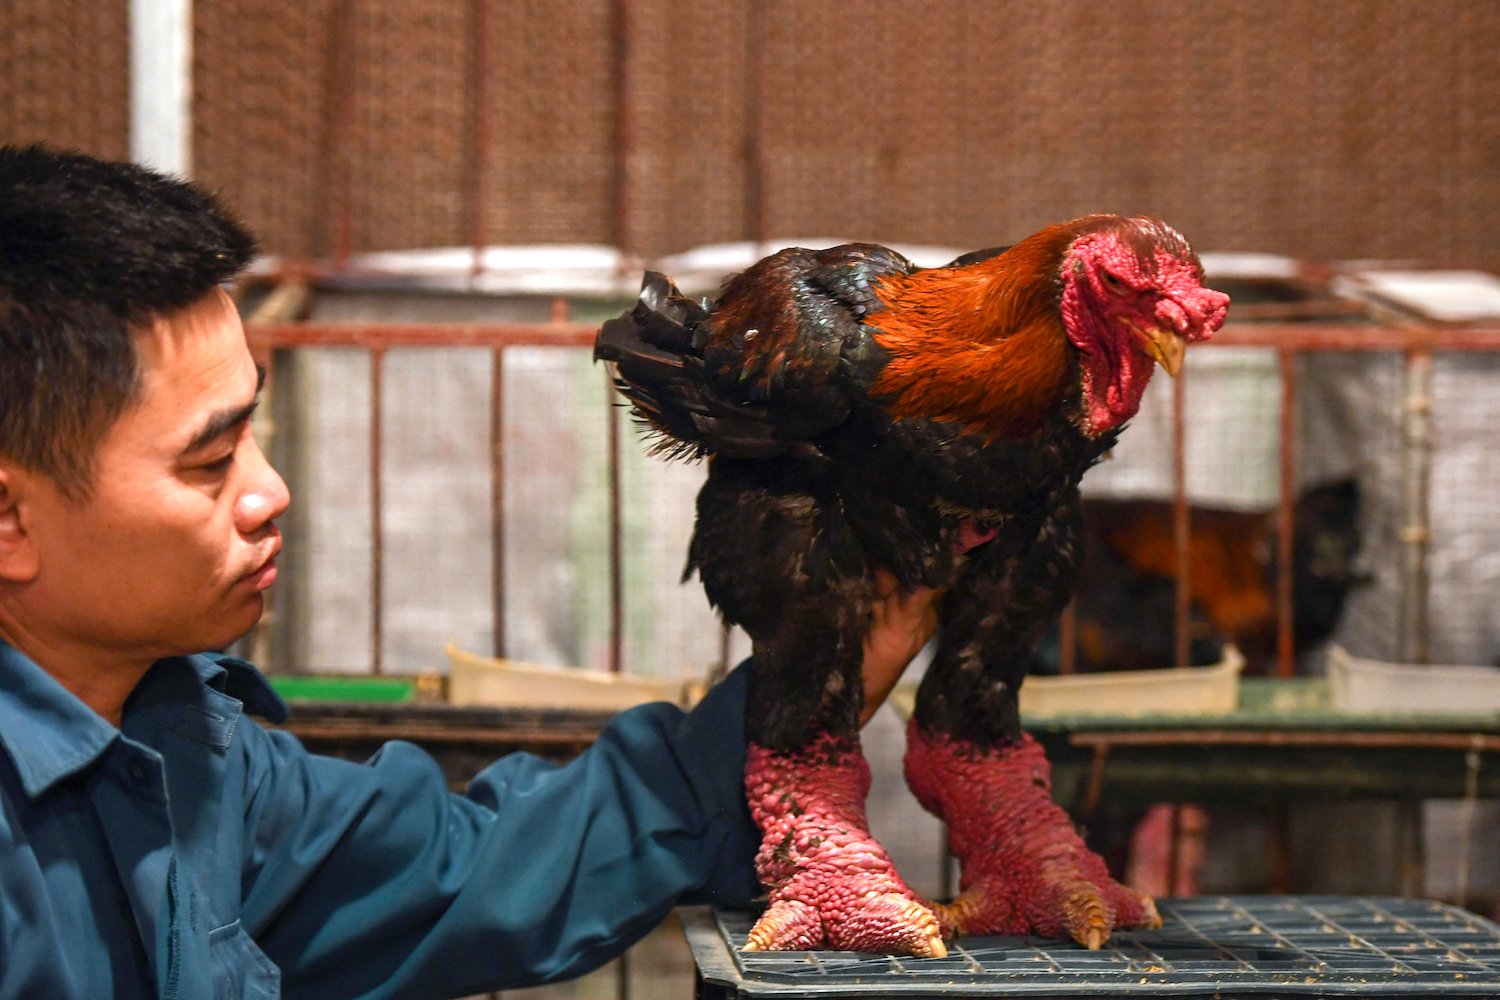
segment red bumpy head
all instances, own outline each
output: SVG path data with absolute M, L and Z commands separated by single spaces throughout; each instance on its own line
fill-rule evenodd
M 1061 267 L 1063 320 L 1069 341 L 1079 350 L 1087 434 L 1097 435 L 1118 426 L 1136 413 L 1156 361 L 1175 376 L 1180 370 L 1185 344 L 1207 338 L 1223 324 L 1230 297 L 1203 285 L 1202 265 L 1183 236 L 1157 219 L 1099 216 L 1097 225 L 1073 241 L 1066 253 Z

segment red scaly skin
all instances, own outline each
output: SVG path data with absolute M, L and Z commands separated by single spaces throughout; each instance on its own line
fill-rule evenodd
M 935 906 L 945 935 L 1036 935 L 1073 938 L 1092 950 L 1101 946 L 1114 928 L 1160 926 L 1153 902 L 1110 879 L 1103 861 L 1086 847 L 1063 809 L 1050 799 L 1050 769 L 1040 746 L 1028 735 L 1016 746 L 985 750 L 970 742 L 922 732 L 914 719 L 909 726 L 905 771 L 908 784 L 924 807 L 947 822 L 951 851 L 962 861 L 961 893 L 951 904 Z
M 748 753 L 745 782 L 750 810 L 764 837 L 755 862 L 761 882 L 769 891 L 770 905 L 751 932 L 746 950 L 810 950 L 826 948 L 873 953 L 909 953 L 925 957 L 946 956 L 935 915 L 898 875 L 889 856 L 868 832 L 864 804 L 871 777 L 856 737 L 835 738 L 824 733 L 796 753 L 780 753 L 752 744 Z

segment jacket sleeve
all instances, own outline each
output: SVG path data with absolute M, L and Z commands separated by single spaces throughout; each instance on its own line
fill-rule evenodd
M 479 774 L 462 797 L 449 791 L 437 763 L 413 745 L 392 741 L 364 765 L 308 754 L 296 739 L 278 730 L 247 733 L 242 924 L 282 973 L 285 997 L 443 997 L 538 984 L 583 974 L 616 956 L 654 927 L 679 901 L 742 905 L 758 892 L 752 861 L 759 837 L 743 801 L 745 666 L 721 682 L 689 715 L 668 704 L 645 705 L 616 716 L 589 750 L 561 769 L 524 753 L 505 757 Z

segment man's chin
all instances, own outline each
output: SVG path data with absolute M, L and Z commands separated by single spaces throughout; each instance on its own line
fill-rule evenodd
M 219 650 L 227 648 L 246 635 L 259 623 L 264 611 L 264 597 L 259 591 L 235 601 L 234 607 L 214 619 L 212 625 L 202 630 L 201 638 L 194 651 Z

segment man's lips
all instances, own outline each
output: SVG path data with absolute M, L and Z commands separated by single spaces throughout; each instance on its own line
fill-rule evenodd
M 264 560 L 242 578 L 243 582 L 248 582 L 253 590 L 258 591 L 265 590 L 273 584 L 277 575 L 277 568 L 275 560 L 282 548 L 282 540 L 279 533 L 274 540 L 270 551 Z

